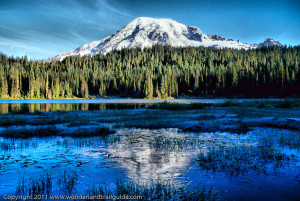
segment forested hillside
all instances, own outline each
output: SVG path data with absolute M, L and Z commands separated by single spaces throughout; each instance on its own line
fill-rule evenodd
M 299 68 L 300 54 L 300 47 L 273 47 L 250 50 L 217 49 L 200 47 L 196 48 L 178 48 L 156 45 L 151 48 L 142 49 L 125 49 L 104 55 L 68 57 L 61 62 L 54 61 L 49 63 L 45 63 L 41 61 L 30 61 L 26 58 L 13 58 L 0 55 L 0 98 L 63 98 L 82 97 L 87 98 L 91 95 L 109 96 L 114 95 L 151 98 L 156 97 L 164 98 L 184 95 L 193 96 L 204 96 L 208 95 L 221 96 L 234 96 L 241 95 L 247 97 L 287 96 L 300 95 L 300 72 Z

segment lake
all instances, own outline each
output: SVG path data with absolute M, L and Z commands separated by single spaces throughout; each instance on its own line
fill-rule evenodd
M 208 191 L 211 187 L 215 196 L 220 199 L 239 200 L 298 200 L 300 183 L 300 125 L 298 120 L 300 116 L 299 107 L 286 109 L 269 107 L 262 108 L 252 107 L 220 107 L 210 106 L 196 110 L 192 109 L 168 110 L 143 108 L 148 102 L 134 104 L 126 102 L 127 106 L 116 103 L 78 103 L 72 101 L 72 103 L 27 102 L 1 103 L 8 109 L 0 114 L 0 196 L 9 195 L 26 194 L 36 192 L 45 195 L 77 195 L 91 193 L 117 193 L 126 192 L 130 194 L 141 193 L 145 196 L 150 196 L 140 189 L 157 189 L 158 183 L 163 192 L 171 192 L 172 196 L 182 196 L 179 189 L 184 187 L 186 193 L 200 192 L 213 200 Z M 10 111 L 23 111 L 18 109 L 27 106 L 29 113 L 14 113 Z M 199 186 L 205 186 L 206 191 L 197 190 Z M 133 192 L 133 186 L 139 188 Z
M 145 107 L 145 105 L 150 104 L 161 103 L 166 101 L 172 103 L 180 103 L 184 104 L 197 103 L 213 104 L 220 103 L 230 100 L 241 102 L 264 101 L 264 100 L 273 101 L 280 101 L 284 99 L 136 99 L 114 98 L 104 98 L 102 99 L 75 99 L 43 100 L 0 100 L 0 113 L 5 114 L 3 113 L 14 112 L 16 113 L 21 112 L 38 112 L 61 111 L 68 111 L 91 110 L 118 109 L 126 108 L 131 109 L 135 109 Z

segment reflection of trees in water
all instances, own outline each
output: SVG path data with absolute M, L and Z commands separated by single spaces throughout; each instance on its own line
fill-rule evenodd
M 29 104 L 29 112 L 32 112 L 30 113 L 35 112 L 40 112 L 41 110 L 41 104 Z
M 15 103 L 17 104 L 11 104 L 11 111 L 20 111 L 21 109 L 21 104 Z
M 8 113 L 9 109 L 8 111 L 8 104 L 4 103 L 2 104 L 0 104 L 0 113 L 3 114 Z
M 89 107 L 88 103 L 82 103 L 81 106 L 81 110 L 84 111 L 89 109 L 88 105 Z
M 30 112 L 28 113 L 41 112 L 61 111 L 74 111 L 85 110 L 89 110 L 89 106 L 88 103 L 80 104 L 59 103 L 45 103 L 47 104 L 39 103 L 31 103 L 27 104 L 13 103 L 9 104 L 7 103 L 4 103 L 0 104 L 0 113 L 4 114 L 9 112 L 16 113 L 25 113 Z
M 0 113 L 4 114 L 9 112 L 16 113 L 28 113 L 40 112 L 71 111 L 78 111 L 97 110 L 118 109 L 135 109 L 140 108 L 144 106 L 143 104 L 118 104 L 102 103 L 98 104 L 88 103 L 28 103 L 30 104 L 22 103 L 0 103 Z

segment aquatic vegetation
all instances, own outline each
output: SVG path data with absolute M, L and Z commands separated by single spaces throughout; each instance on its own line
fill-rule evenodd
M 0 170 L 4 169 L 4 162 L 2 161 L 0 161 Z
M 42 113 L 40 114 L 32 114 L 20 115 L 20 116 L 9 114 L 1 115 L 0 117 L 1 121 L 0 122 L 0 126 L 4 127 L 15 126 L 21 126 L 30 125 L 34 126 L 49 125 L 61 124 L 66 122 L 67 121 L 63 119 L 62 116 L 57 116 L 57 117 L 45 115 L 46 114 Z
M 51 173 L 45 171 L 41 177 L 37 179 L 35 178 L 31 178 L 28 185 L 28 191 L 29 195 L 41 195 L 45 193 L 46 194 L 50 194 L 51 188 L 52 188 L 52 184 Z
M 291 108 L 297 106 L 298 106 L 298 102 L 296 100 L 284 99 L 286 100 L 274 102 L 274 106 L 278 108 Z
M 22 115 L 8 114 L 4 114 L 0 115 L 0 126 L 6 127 L 13 126 L 19 126 L 30 125 L 35 126 L 48 125 L 52 125 L 61 124 L 79 121 L 83 124 L 84 119 L 81 118 L 80 113 L 72 112 L 67 113 L 69 112 L 56 111 L 58 112 L 40 113 L 30 113 Z
M 8 151 L 14 149 L 15 149 L 15 143 L 13 142 L 0 142 L 0 150 L 3 151 L 1 150 Z
M 213 190 L 212 188 L 206 188 L 200 185 L 196 186 L 192 186 L 185 184 L 176 184 L 172 182 L 166 181 L 158 181 L 141 184 L 135 183 L 137 182 L 129 181 L 125 182 L 117 179 L 115 187 L 108 188 L 106 184 L 95 186 L 90 187 L 86 192 L 86 194 L 91 195 L 102 195 L 106 196 L 111 195 L 120 195 L 137 196 L 142 197 L 142 200 L 160 200 L 164 201 L 175 200 L 180 200 L 184 201 L 188 200 L 195 201 L 210 201 L 217 200 L 218 196 Z
M 300 101 L 296 99 L 286 99 L 282 100 L 253 100 L 249 101 L 239 100 L 227 100 L 222 103 L 219 103 L 213 104 L 214 106 L 225 107 L 251 107 L 264 108 L 268 107 L 283 108 L 291 108 L 300 106 Z
M 8 127 L 1 131 L 0 130 L 0 135 L 1 137 L 12 138 L 22 138 L 24 139 L 34 137 L 39 137 L 60 136 L 85 137 L 92 136 L 103 136 L 115 133 L 115 131 L 105 127 L 101 126 L 88 127 L 80 126 L 75 127 L 75 129 L 69 130 L 62 129 L 62 128 L 56 125 L 44 125 L 42 126 L 14 126 Z
M 5 128 L 0 134 L 1 137 L 14 138 L 28 138 L 37 136 L 41 137 L 45 137 L 49 136 L 58 135 L 59 131 L 59 130 L 55 125 L 51 125 L 49 126 L 30 127 L 26 126 L 13 126 Z
M 85 192 L 86 195 L 96 196 L 101 195 L 106 196 L 113 195 L 114 192 L 112 191 L 113 189 L 106 184 L 102 184 L 100 185 L 94 185 L 88 188 Z M 106 200 L 104 199 L 92 199 L 95 200 Z M 85 199 L 88 200 L 90 199 Z
M 227 132 L 239 134 L 243 134 L 248 132 L 252 130 L 251 124 L 246 123 L 248 122 L 238 121 L 231 121 L 226 120 L 222 121 L 207 121 L 199 122 L 199 124 L 190 126 L 191 125 L 187 125 L 187 126 L 182 128 L 182 131 L 185 132 L 197 132 L 195 133 L 204 132 Z
M 275 107 L 272 102 L 250 102 L 232 107 L 206 106 L 202 109 L 179 109 L 187 106 L 174 105 L 176 109 L 149 109 L 145 108 L 133 109 L 80 111 L 19 114 L 8 114 L 0 115 L 0 168 L 2 173 L 0 177 L 3 187 L 3 192 L 8 193 L 16 190 L 19 194 L 40 193 L 50 187 L 44 187 L 51 183 L 50 194 L 55 195 L 72 195 L 85 194 L 118 195 L 118 193 L 140 194 L 144 196 L 144 200 L 209 200 L 215 197 L 215 191 L 209 193 L 210 189 L 202 189 L 202 185 L 195 187 L 195 183 L 205 183 L 209 180 L 213 184 L 215 189 L 222 192 L 245 187 L 240 181 L 250 179 L 254 190 L 259 185 L 265 184 L 263 178 L 275 178 L 279 181 L 274 188 L 279 189 L 285 184 L 282 180 L 290 182 L 290 178 L 297 177 L 299 141 L 299 120 L 300 110 L 296 107 L 290 109 Z M 51 169 L 51 180 L 45 176 L 31 176 L 41 169 Z M 18 185 L 17 180 L 19 170 L 25 171 L 29 179 L 21 178 Z M 118 175 L 125 180 L 114 182 L 112 175 Z M 12 181 L 7 179 L 5 175 L 12 175 Z M 283 192 L 297 193 L 292 189 Z M 292 180 L 292 184 L 297 185 L 298 180 Z M 261 196 L 261 191 L 252 193 Z M 264 107 L 258 108 L 259 103 Z M 69 168 L 64 171 L 64 166 Z M 226 181 L 221 180 L 226 176 Z
M 115 133 L 115 130 L 112 130 L 106 127 L 104 127 L 100 125 L 101 126 L 81 126 L 75 127 L 75 129 L 69 131 L 67 130 L 63 131 L 57 135 L 62 136 L 64 136 L 79 137 L 79 138 L 84 137 L 100 136 L 104 136 Z
M 263 145 L 269 147 L 279 146 L 280 147 L 287 147 L 291 149 L 295 149 L 300 150 L 300 133 L 298 132 L 291 132 L 285 133 L 287 132 L 272 131 L 270 134 L 266 135 L 264 135 L 261 139 Z
M 249 171 L 261 172 L 265 173 L 267 170 L 267 165 L 270 165 L 274 168 L 280 167 L 283 163 L 288 161 L 289 159 L 285 154 L 274 148 L 269 147 L 257 146 L 258 147 L 250 146 L 237 146 L 235 147 L 222 147 L 210 149 L 207 153 L 200 153 L 197 160 L 202 168 L 207 170 L 218 171 L 222 171 L 226 172 L 231 175 L 237 175 L 246 173 Z
M 201 201 L 212 201 L 217 200 L 218 194 L 214 191 L 212 187 L 206 188 L 202 185 L 198 184 L 193 186 L 185 183 L 174 183 L 176 182 L 157 180 L 152 182 L 138 183 L 132 180 L 126 181 L 117 179 L 114 184 L 103 184 L 93 185 L 84 189 L 77 190 L 75 194 L 76 184 L 78 178 L 78 174 L 75 170 L 65 169 L 64 173 L 58 177 L 57 182 L 59 187 L 59 191 L 63 192 L 67 195 L 74 195 L 79 194 L 90 195 L 90 197 L 99 195 L 106 196 L 114 195 L 119 196 L 127 195 L 128 196 L 138 196 L 144 200 L 160 200 L 164 201 L 173 200 L 180 200 L 184 201 L 188 200 Z M 52 195 L 54 190 L 53 187 L 54 182 L 49 171 L 46 171 L 38 177 L 31 177 L 26 181 L 24 174 L 19 180 L 19 182 L 16 188 L 16 195 Z M 105 199 L 91 199 L 94 200 L 107 200 Z
M 150 183 L 142 184 L 138 184 L 134 182 L 128 181 L 130 182 L 116 181 L 116 187 L 115 191 L 117 195 L 141 195 L 143 198 L 143 200 L 164 200 L 162 201 L 171 200 L 187 200 L 209 201 L 216 200 L 217 196 L 211 187 L 209 190 L 204 187 L 196 186 L 197 187 L 192 187 L 186 184 L 181 185 L 166 181 L 158 181 L 160 180 Z
M 222 107 L 227 107 L 240 106 L 241 105 L 238 101 L 234 100 L 228 100 L 222 103 L 216 105 Z
M 279 138 L 278 137 L 279 143 L 280 145 L 285 147 L 286 146 L 293 149 L 298 149 L 299 151 L 300 147 L 300 133 L 296 133 L 294 134 L 281 134 Z
M 6 152 L 13 151 L 17 149 L 25 149 L 31 147 L 36 148 L 38 147 L 38 143 L 36 141 L 32 141 L 26 140 L 25 139 L 16 141 L 14 138 L 13 138 L 0 142 L 0 151 L 4 151 Z
M 6 154 L 1 154 L 0 157 L 0 170 L 3 172 L 5 172 L 6 168 L 7 159 L 10 158 L 10 155 Z
M 63 173 L 58 178 L 57 183 L 61 190 L 67 194 L 67 195 L 71 195 L 74 190 L 76 189 L 78 178 L 79 176 L 77 171 L 67 168 L 66 168 Z
M 23 174 L 22 178 L 19 179 L 19 182 L 16 188 L 16 194 L 19 195 L 40 195 L 45 194 L 49 195 L 51 193 L 52 187 L 52 183 L 51 172 L 49 171 L 45 171 L 38 177 L 30 177 L 29 180 L 25 180 L 25 176 Z
M 177 103 L 173 103 L 166 101 L 165 101 L 161 103 L 151 104 L 146 106 L 147 109 L 162 109 L 171 110 L 175 110 L 198 109 L 203 109 L 206 105 L 210 105 L 212 104 L 196 103 L 187 104 Z
M 202 143 L 204 143 L 203 140 L 199 139 L 195 139 L 186 137 L 155 137 L 155 139 L 151 141 L 149 141 L 149 144 L 154 148 L 158 150 L 162 150 L 177 151 L 183 150 L 187 148 L 195 148 L 201 144 Z
M 300 122 L 292 119 L 279 119 L 275 118 L 270 121 L 266 121 L 262 122 L 259 123 L 258 126 L 263 127 L 279 128 L 284 129 L 296 130 L 300 130 Z
M 78 147 L 82 148 L 87 147 L 92 148 L 101 146 L 103 143 L 112 145 L 120 140 L 120 136 L 114 135 L 102 135 L 104 136 L 78 137 L 65 137 L 61 139 L 57 139 L 56 142 L 56 143 L 58 146 L 62 146 L 66 148 L 71 148 L 75 147 L 78 148 Z

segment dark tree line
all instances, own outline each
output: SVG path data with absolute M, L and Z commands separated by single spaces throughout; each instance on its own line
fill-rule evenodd
M 241 95 L 250 97 L 284 96 L 300 95 L 300 72 L 299 68 L 300 54 L 300 47 L 273 47 L 248 50 L 219 49 L 199 47 L 178 48 L 156 45 L 151 48 L 142 49 L 123 49 L 119 51 L 114 51 L 106 55 L 80 56 L 67 57 L 62 62 L 54 61 L 47 63 L 40 61 L 28 61 L 27 57 L 20 58 L 7 57 L 1 53 L 0 58 L 0 98 L 63 98 L 82 97 L 86 98 L 90 95 L 110 96 L 115 95 L 150 98 L 155 97 L 165 98 L 166 97 L 186 95 L 191 96 L 205 96 L 209 95 L 220 96 L 234 96 Z

